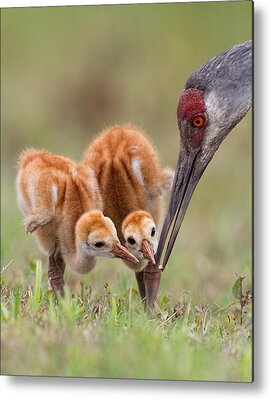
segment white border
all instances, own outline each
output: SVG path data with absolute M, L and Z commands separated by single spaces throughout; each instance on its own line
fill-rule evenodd
M 271 393 L 270 363 L 271 357 L 271 340 L 270 317 L 271 313 L 270 300 L 271 270 L 270 253 L 271 235 L 268 228 L 271 224 L 271 195 L 270 186 L 271 178 L 270 173 L 271 169 L 271 126 L 270 122 L 271 106 L 270 98 L 271 84 L 271 64 L 270 60 L 271 48 L 270 44 L 271 38 L 270 29 L 271 25 L 270 0 L 255 0 L 255 100 L 255 233 L 255 286 L 256 292 L 255 315 L 256 340 L 255 359 L 255 382 L 251 384 L 235 384 L 178 382 L 110 380 L 34 378 L 24 378 L 0 377 L 1 395 L 3 400 L 26 399 L 37 399 L 41 400 L 50 398 L 54 399 L 59 397 L 66 400 L 74 400 L 74 398 L 92 398 L 96 400 L 107 398 L 111 400 L 143 399 L 147 398 L 159 400 L 163 399 L 180 399 L 180 396 L 205 400 L 217 399 L 218 394 L 220 400 L 227 399 L 231 396 L 246 400 L 254 398 L 266 399 Z M 100 1 L 52 1 L 0 0 L 0 7 L 15 7 L 61 5 L 137 3 L 151 3 L 155 1 Z M 165 0 L 160 2 L 170 2 Z

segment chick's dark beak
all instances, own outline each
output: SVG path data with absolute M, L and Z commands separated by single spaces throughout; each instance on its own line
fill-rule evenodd
M 115 257 L 127 260 L 135 264 L 138 264 L 139 262 L 140 261 L 123 246 L 118 242 L 116 242 L 110 254 L 114 256 Z
M 144 257 L 150 261 L 154 266 L 155 264 L 154 250 L 153 247 L 147 239 L 143 239 L 141 247 L 141 251 Z

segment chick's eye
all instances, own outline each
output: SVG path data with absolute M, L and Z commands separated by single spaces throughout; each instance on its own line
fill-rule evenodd
M 104 246 L 104 243 L 102 242 L 97 242 L 93 245 L 95 245 L 95 247 L 100 248 Z
M 128 237 L 128 239 L 127 239 L 130 244 L 133 245 L 136 243 L 136 242 L 133 237 Z
M 205 118 L 202 116 L 195 116 L 192 120 L 192 125 L 195 127 L 200 127 L 204 125 L 205 123 Z
M 152 238 L 155 234 L 155 228 L 153 226 L 151 233 Z

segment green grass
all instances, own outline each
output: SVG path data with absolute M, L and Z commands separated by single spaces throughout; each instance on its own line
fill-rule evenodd
M 73 297 L 67 289 L 65 300 L 58 298 L 57 302 L 53 293 L 48 290 L 44 272 L 42 281 L 41 261 L 37 261 L 33 285 L 20 285 L 12 286 L 3 272 L 1 289 L 2 347 L 2 374 L 127 378 L 151 379 L 235 381 L 249 382 L 252 378 L 251 313 L 251 295 L 249 290 L 242 289 L 243 296 L 242 319 L 239 301 L 232 296 L 240 297 L 240 286 L 238 292 L 235 285 L 230 303 L 223 307 L 205 302 L 195 305 L 187 292 L 181 293 L 177 302 L 172 303 L 167 296 L 161 297 L 150 318 L 145 313 L 137 291 L 130 286 L 116 293 L 111 291 L 110 285 L 105 285 L 99 294 L 95 293 L 90 285 L 83 283 L 79 290 L 79 294 Z

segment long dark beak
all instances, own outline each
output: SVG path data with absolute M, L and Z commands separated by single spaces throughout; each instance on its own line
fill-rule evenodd
M 112 248 L 111 255 L 113 255 L 115 257 L 130 261 L 131 262 L 135 264 L 139 264 L 139 260 L 123 246 L 120 243 L 116 242 L 113 249 Z
M 162 229 L 156 255 L 156 264 L 160 269 L 164 269 L 170 256 L 173 247 L 183 220 L 191 198 L 199 180 L 209 161 L 207 162 L 203 161 L 199 156 L 200 152 L 188 151 L 183 148 L 180 152 L 179 155 L 175 172 L 172 191 L 168 209 Z M 163 261 L 161 266 L 159 266 L 161 257 L 171 226 L 172 228 L 168 241 L 166 250 Z

